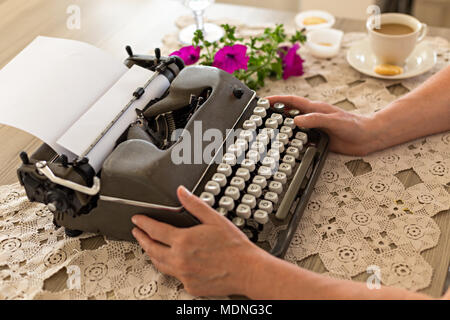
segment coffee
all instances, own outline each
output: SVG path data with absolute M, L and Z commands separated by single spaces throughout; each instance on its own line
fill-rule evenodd
M 415 32 L 414 31 L 414 29 L 409 26 L 403 24 L 393 23 L 385 23 L 387 24 L 382 24 L 380 28 L 379 29 L 375 28 L 374 31 L 384 34 L 389 35 L 404 35 Z

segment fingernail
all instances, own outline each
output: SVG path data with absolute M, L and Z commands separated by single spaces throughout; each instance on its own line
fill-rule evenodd
M 133 228 L 132 230 L 132 234 L 136 239 L 137 234 L 138 230 L 137 232 L 137 228 Z
M 138 216 L 133 216 L 131 219 L 132 223 L 136 225 L 138 220 L 137 217 Z
M 184 186 L 180 186 L 180 194 L 181 196 L 186 198 L 191 196 L 192 195 L 190 191 L 185 187 Z

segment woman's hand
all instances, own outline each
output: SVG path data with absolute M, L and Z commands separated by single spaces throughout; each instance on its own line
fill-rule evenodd
M 382 148 L 381 143 L 378 138 L 373 118 L 355 114 L 344 111 L 337 107 L 323 102 L 316 102 L 297 96 L 272 96 L 267 98 L 273 104 L 277 102 L 284 103 L 287 107 L 299 109 L 304 114 L 296 117 L 294 120 L 297 126 L 308 128 L 317 128 L 322 130 L 328 134 L 330 138 L 330 149 L 335 152 L 351 155 L 364 155 Z
M 245 294 L 247 287 L 251 285 L 252 271 L 258 258 L 268 254 L 255 245 L 236 227 L 227 219 L 222 216 L 182 186 L 178 190 L 178 196 L 184 208 L 200 220 L 202 224 L 191 228 L 179 229 L 144 216 L 140 215 L 132 217 L 132 221 L 138 228 L 133 228 L 133 234 L 159 271 L 177 278 L 183 283 L 186 291 L 192 295 L 201 296 L 221 296 L 235 294 Z

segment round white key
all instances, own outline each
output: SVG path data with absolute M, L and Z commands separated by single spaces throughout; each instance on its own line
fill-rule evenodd
M 291 128 L 287 126 L 282 126 L 280 129 L 280 133 L 282 133 L 287 134 L 290 139 L 293 135 L 293 131 L 292 128 Z
M 279 182 L 283 184 L 286 184 L 287 182 L 287 177 L 285 173 L 280 171 L 279 171 L 275 173 L 273 178 L 274 180 Z
M 254 213 L 253 217 L 256 222 L 260 224 L 266 224 L 269 220 L 269 216 L 267 212 L 263 210 L 256 210 Z
M 307 144 L 308 140 L 308 137 L 306 133 L 302 132 L 297 132 L 295 136 L 295 138 L 301 141 L 302 141 L 303 144 Z
M 218 182 L 214 181 L 209 181 L 205 186 L 205 192 L 211 193 L 212 194 L 216 196 L 220 193 L 221 189 L 221 188 Z
M 258 127 L 262 125 L 263 121 L 262 117 L 257 115 L 252 115 L 249 120 L 254 122 L 256 125 Z
M 228 153 L 234 154 L 237 157 L 241 156 L 242 154 L 245 150 L 242 149 L 242 147 L 235 144 L 231 144 L 228 149 Z
M 276 181 L 271 181 L 269 184 L 269 190 L 278 194 L 281 194 L 283 190 L 283 186 L 280 182 Z
M 229 177 L 231 175 L 232 171 L 232 169 L 230 165 L 225 163 L 220 163 L 217 169 L 217 172 L 223 174 L 227 177 Z
M 270 139 L 273 139 L 275 136 L 275 129 L 271 128 L 264 128 L 260 130 L 260 133 L 263 133 L 268 135 Z
M 276 160 L 274 161 L 279 161 L 280 157 L 280 155 L 279 151 L 274 149 L 270 149 L 267 153 L 267 157 L 268 156 L 272 158 Z
M 256 115 L 262 117 L 260 118 L 265 118 L 267 114 L 266 109 L 263 107 L 256 107 L 253 112 L 255 116 Z
M 270 108 L 270 104 L 269 100 L 261 98 L 261 99 L 258 100 L 257 104 L 259 107 L 263 107 L 266 110 Z
M 236 165 L 237 161 L 237 159 L 235 155 L 231 153 L 225 153 L 222 160 L 224 162 L 222 163 L 229 164 L 231 166 L 232 166 Z
M 233 177 L 230 182 L 230 185 L 236 187 L 241 191 L 244 190 L 245 186 L 245 180 L 241 177 Z
M 262 153 L 264 153 L 266 149 L 266 145 L 263 143 L 259 141 L 254 141 L 251 146 L 251 150 L 254 150 L 261 154 Z
M 238 168 L 236 172 L 236 176 L 239 177 L 243 178 L 246 182 L 247 181 L 250 179 L 250 171 L 248 169 L 244 168 L 240 167 L 242 168 Z
M 235 143 L 235 145 L 240 147 L 244 151 L 248 149 L 248 141 L 244 139 L 238 138 Z
M 300 115 L 300 111 L 296 109 L 291 109 L 289 112 L 290 117 L 295 117 L 299 115 Z
M 267 179 L 271 177 L 273 173 L 271 168 L 269 167 L 264 166 L 260 166 L 258 170 L 258 175 L 260 175 L 266 178 Z
M 272 169 L 274 169 L 276 165 L 276 161 L 275 159 L 268 156 L 266 156 L 262 161 L 262 165 L 268 167 Z
M 244 159 L 241 164 L 241 167 L 246 169 L 250 171 L 248 172 L 253 172 L 255 170 L 256 166 L 256 162 L 250 159 Z
M 225 196 L 223 196 L 219 201 L 219 206 L 229 211 L 233 210 L 234 208 L 234 201 L 231 197 Z
M 251 216 L 251 208 L 247 205 L 243 204 L 239 204 L 237 208 L 236 209 L 236 215 L 244 219 L 249 219 Z
M 278 199 L 278 194 L 274 192 L 270 191 L 272 192 L 267 192 L 264 197 L 264 199 L 270 201 L 275 204 L 278 202 L 279 198 Z
M 272 118 L 268 118 L 265 123 L 265 125 L 267 128 L 271 128 L 275 129 L 278 128 L 278 121 L 276 119 Z
M 265 211 L 270 214 L 273 210 L 273 206 L 272 202 L 271 202 L 267 200 L 261 200 L 258 205 L 258 208 Z
M 267 179 L 265 177 L 258 175 L 257 175 L 253 178 L 252 183 L 258 185 L 263 189 L 267 186 Z
M 256 163 L 260 160 L 260 156 L 261 157 L 259 152 L 255 150 L 249 150 L 246 155 L 247 158 L 255 162 Z
M 219 215 L 226 217 L 228 213 L 228 210 L 222 207 L 220 207 L 216 210 Z
M 290 118 L 285 118 L 283 125 L 288 127 L 292 129 L 295 129 L 296 125 L 294 121 L 294 119 Z
M 283 114 L 285 109 L 285 105 L 282 103 L 278 103 L 280 102 L 273 104 L 273 110 L 278 113 Z
M 245 120 L 247 121 L 244 121 L 243 125 L 243 129 L 246 130 L 255 130 L 257 126 L 255 122 L 250 120 Z
M 252 141 L 254 139 L 254 135 L 255 135 L 254 131 L 250 130 L 244 130 L 239 134 L 239 138 L 243 139 L 247 141 Z
M 285 133 L 279 133 L 276 138 L 276 141 L 278 141 L 284 144 L 287 144 L 289 141 L 289 136 Z
M 272 144 L 272 149 L 278 150 L 279 153 L 282 153 L 283 152 L 285 148 L 283 143 L 280 141 L 273 141 Z
M 296 159 L 298 159 L 300 155 L 300 153 L 298 148 L 294 147 L 290 146 L 292 147 L 288 147 L 286 151 L 286 154 L 291 156 L 295 158 Z
M 299 149 L 300 150 L 304 149 L 303 148 L 303 142 L 301 140 L 297 139 L 293 139 L 292 141 L 291 139 L 290 145 L 293 147 L 295 147 Z
M 292 173 L 292 168 L 289 164 L 283 163 L 281 163 L 278 169 L 280 172 L 284 172 L 288 178 Z
M 220 186 L 220 187 L 224 187 L 226 185 L 227 181 L 226 176 L 224 174 L 220 173 L 215 173 L 212 178 L 212 182 L 213 181 L 217 182 Z
M 200 195 L 200 199 L 202 200 L 210 206 L 214 206 L 215 200 L 214 195 L 208 192 L 204 192 Z
M 236 187 L 232 186 L 228 186 L 225 191 L 225 196 L 227 196 L 231 198 L 236 201 L 237 200 L 239 199 L 240 195 L 239 189 Z
M 241 203 L 244 204 L 248 205 L 252 209 L 256 207 L 256 197 L 254 195 L 250 194 L 244 194 L 242 198 Z
M 280 125 L 283 123 L 283 119 L 284 119 L 282 115 L 277 113 L 273 113 L 271 116 L 271 118 L 276 120 L 279 126 Z
M 270 140 L 270 138 L 267 134 L 263 133 L 259 133 L 256 137 L 256 141 L 263 143 L 265 145 L 269 144 Z
M 260 185 L 253 183 L 252 184 L 251 183 L 247 189 L 248 194 L 252 195 L 257 198 L 259 198 L 260 197 L 262 193 L 262 189 Z
M 245 226 L 245 220 L 243 218 L 239 217 L 235 217 L 234 219 L 233 217 L 232 223 L 237 227 L 241 229 L 242 228 Z
M 284 156 L 282 161 L 285 163 L 286 163 L 292 166 L 295 166 L 296 160 L 297 159 L 293 156 L 288 154 Z

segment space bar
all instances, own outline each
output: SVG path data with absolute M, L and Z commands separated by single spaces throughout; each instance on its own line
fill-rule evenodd
M 316 147 L 308 147 L 303 157 L 301 162 L 292 179 L 288 189 L 285 194 L 276 214 L 276 218 L 280 220 L 284 220 L 287 216 L 293 202 L 297 196 L 303 180 L 315 157 L 316 151 L 317 151 Z

